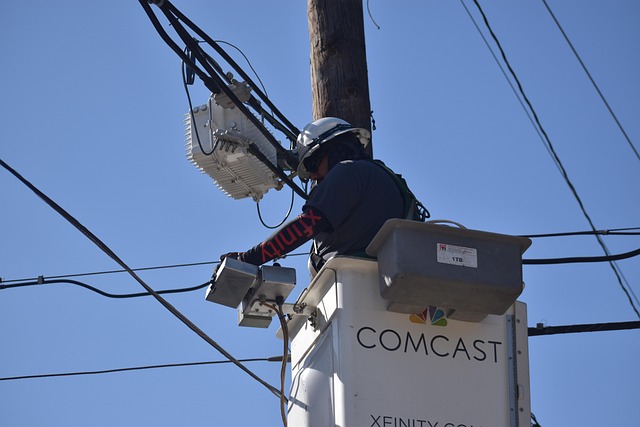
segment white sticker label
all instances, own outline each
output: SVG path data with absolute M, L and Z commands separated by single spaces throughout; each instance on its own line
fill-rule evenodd
M 477 250 L 474 248 L 469 248 L 441 243 L 437 243 L 437 262 L 442 263 L 467 267 L 477 268 Z

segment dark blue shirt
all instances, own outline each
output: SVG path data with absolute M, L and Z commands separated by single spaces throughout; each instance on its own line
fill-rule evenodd
M 317 209 L 329 220 L 332 229 L 328 232 L 321 232 L 314 239 L 317 253 L 326 260 L 336 255 L 364 254 L 365 249 L 382 226 L 389 218 L 403 218 L 404 203 L 402 193 L 388 171 L 371 161 L 365 160 L 348 160 L 336 164 L 313 190 L 303 209 L 309 207 Z

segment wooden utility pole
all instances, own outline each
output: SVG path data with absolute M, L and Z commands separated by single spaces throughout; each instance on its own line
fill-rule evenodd
M 364 128 L 371 131 L 371 116 L 364 31 L 362 0 L 308 0 L 308 18 L 310 39 L 311 76 L 312 92 L 312 111 L 314 120 L 322 117 L 331 116 L 344 119 L 356 127 Z M 372 144 L 368 145 L 368 153 L 372 156 Z

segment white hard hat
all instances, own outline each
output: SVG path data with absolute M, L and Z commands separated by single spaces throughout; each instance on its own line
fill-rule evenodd
M 298 175 L 301 179 L 308 179 L 311 175 L 304 165 L 304 160 L 311 156 L 323 144 L 335 137 L 344 133 L 351 132 L 355 133 L 362 145 L 366 147 L 370 140 L 370 132 L 362 128 L 356 128 L 347 122 L 341 119 L 333 117 L 326 117 L 314 121 L 305 126 L 299 135 L 296 142 L 296 146 L 299 162 L 297 171 Z

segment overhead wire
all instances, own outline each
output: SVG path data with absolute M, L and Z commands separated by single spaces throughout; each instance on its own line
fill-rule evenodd
M 519 91 L 528 107 L 543 138 L 542 142 L 550 153 L 564 180 L 578 204 L 580 209 L 593 231 L 597 230 L 573 184 L 569 178 L 568 174 L 554 148 L 552 143 L 546 131 L 540 121 L 537 114 L 523 88 L 517 75 L 513 69 L 499 40 L 493 30 L 478 0 L 473 1 L 482 17 L 485 25 L 501 54 L 501 56 L 511 75 L 516 83 Z M 609 263 L 617 279 L 619 285 L 626 297 L 631 307 L 639 319 L 640 317 L 640 312 L 637 305 L 640 305 L 640 301 L 619 268 L 614 261 L 610 261 Z M 596 239 L 607 257 L 611 255 L 607 246 L 602 238 L 596 234 Z
M 552 326 L 536 325 L 538 326 L 528 328 L 528 336 L 536 336 L 562 334 L 577 333 L 611 331 L 615 331 L 635 329 L 640 329 L 640 321 L 631 321 L 627 322 L 613 322 L 605 323 L 583 324 L 572 325 Z
M 161 10 L 166 9 L 178 19 L 186 24 L 190 28 L 210 46 L 248 83 L 257 94 L 278 117 L 290 132 L 289 136 L 295 140 L 300 131 L 282 114 L 265 94 L 257 86 L 242 68 L 219 46 L 217 42 L 213 39 L 168 1 L 164 1 Z M 142 2 L 145 0 L 139 0 Z
M 39 374 L 17 376 L 5 377 L 1 377 L 0 381 L 9 381 L 35 379 L 78 376 L 107 374 L 136 371 L 180 367 L 185 367 L 222 364 L 233 363 L 229 360 L 219 360 L 217 361 L 210 361 L 192 362 L 150 365 L 108 369 L 88 371 L 84 371 L 57 373 Z M 267 361 L 265 362 L 280 362 L 282 358 L 280 355 L 275 357 L 261 358 L 253 358 L 237 359 L 242 363 Z
M 211 76 L 207 74 L 193 61 L 189 57 L 183 49 L 178 46 L 163 28 L 162 25 L 145 0 L 140 0 L 140 3 L 145 11 L 153 26 L 163 40 L 181 59 L 184 63 L 189 64 L 190 68 L 203 82 L 208 89 L 213 93 L 220 93 L 222 89 L 218 85 Z
M 15 280 L 0 282 L 0 290 L 52 284 L 58 284 L 62 283 L 75 285 L 91 291 L 108 298 L 119 299 L 124 299 L 151 296 L 154 294 L 148 292 L 117 294 L 107 292 L 81 281 L 61 278 L 48 278 L 41 276 L 33 280 L 26 280 L 19 282 Z M 548 258 L 544 259 L 522 259 L 522 265 L 547 265 L 558 264 L 581 263 L 610 262 L 609 261 L 626 259 L 640 255 L 640 248 L 628 252 L 607 256 L 583 257 Z M 155 292 L 160 295 L 165 294 L 174 294 L 190 292 L 202 289 L 210 285 L 210 281 L 197 285 L 188 287 L 159 290 Z M 307 253 L 297 253 L 288 255 L 290 256 L 307 255 Z M 128 272 L 126 270 L 117 272 Z
M 277 118 L 267 113 L 261 106 L 258 100 L 251 95 L 247 103 L 253 108 L 274 127 L 285 134 L 289 140 L 295 141 L 299 131 L 275 106 L 238 64 L 221 48 L 217 42 L 210 37 L 176 8 L 168 1 L 164 1 L 158 6 L 180 37 L 206 69 L 206 73 L 211 80 L 215 81 L 217 86 L 252 123 L 274 147 L 279 154 L 286 158 L 291 165 L 296 166 L 297 161 L 290 153 L 286 152 L 278 142 L 227 86 L 221 81 L 224 79 L 228 80 L 227 76 L 219 66 L 199 45 L 182 25 L 182 21 L 201 38 L 206 44 L 214 49 L 244 80 L 258 96 L 274 113 Z M 164 33 L 163 40 L 171 39 L 156 19 L 151 19 L 154 26 L 159 33 Z M 172 40 L 169 46 L 180 55 Z M 154 14 L 148 6 L 143 4 L 147 13 Z M 213 70 L 210 68 L 209 59 L 214 66 Z M 292 183 L 285 180 L 293 189 Z M 220 90 L 211 90 L 219 94 Z M 195 60 L 191 64 L 196 67 Z
M 132 293 L 122 294 L 116 294 L 107 292 L 86 283 L 80 281 L 69 279 L 54 279 L 50 280 L 43 277 L 33 281 L 28 281 L 20 283 L 6 284 L 0 283 L 0 290 L 52 284 L 70 284 L 84 288 L 105 297 L 115 299 L 125 299 L 152 296 L 153 294 L 149 292 Z M 210 283 L 209 281 L 202 284 L 194 286 L 182 288 L 159 290 L 155 291 L 159 295 L 183 293 L 190 292 L 202 289 L 208 286 Z
M 260 84 L 262 90 L 259 94 L 260 97 L 269 101 L 266 106 L 270 107 L 271 114 L 263 109 L 259 103 L 255 102 L 250 97 L 249 102 L 259 113 L 263 117 L 276 129 L 283 133 L 290 141 L 290 149 L 293 149 L 297 136 L 297 128 L 290 123 L 290 129 L 277 121 L 276 116 L 280 115 L 286 120 L 282 113 L 274 111 L 274 106 L 271 102 L 266 87 L 258 73 L 245 53 L 237 46 L 227 41 L 221 40 L 214 40 L 215 43 L 228 45 L 237 51 L 242 56 Z M 255 84 L 250 80 L 247 82 L 254 91 L 255 93 Z M 241 69 L 237 64 L 236 65 L 237 69 Z M 206 56 L 210 59 L 210 55 Z
M 58 204 L 50 198 L 1 159 L 0 160 L 0 165 L 26 186 L 79 231 L 99 248 L 107 255 L 124 269 L 149 293 L 170 312 L 190 329 L 235 365 L 261 384 L 276 396 L 281 398 L 280 391 L 261 378 L 241 363 L 214 340 L 154 290 L 133 271 L 124 261 L 93 233 Z
M 523 259 L 522 262 L 525 265 L 543 264 L 547 265 L 552 264 L 585 263 L 602 262 L 611 262 L 631 258 L 640 255 L 640 248 L 624 253 L 613 255 L 586 257 L 579 257 L 540 259 Z
M 571 49 L 573 53 L 603 102 L 611 116 L 614 120 L 636 157 L 640 160 L 640 154 L 628 135 L 612 108 L 597 84 L 580 56 L 553 12 L 549 6 L 546 0 L 542 0 L 542 1 L 553 20 Z
M 187 64 L 203 82 L 208 89 L 215 94 L 222 92 L 255 127 L 286 161 L 293 167 L 297 167 L 297 161 L 292 154 L 285 150 L 275 138 L 260 121 L 225 83 L 226 75 L 215 68 L 219 68 L 218 64 L 209 60 L 210 58 L 182 25 L 181 21 L 185 23 L 212 47 L 230 64 L 235 68 L 248 83 L 252 81 L 218 44 L 181 13 L 168 1 L 164 0 L 157 5 L 169 22 L 171 26 L 189 49 L 193 56 L 193 60 L 184 52 L 166 32 L 146 0 L 139 0 L 140 3 L 147 14 L 153 26 L 166 44 Z M 267 158 L 254 143 L 250 143 L 246 150 L 266 166 L 301 197 L 306 200 L 308 196 L 285 172 Z M 283 130 L 287 130 L 287 125 L 275 121 L 271 124 Z M 254 102 L 248 102 L 252 107 L 260 109 L 259 103 L 254 98 Z M 251 88 L 256 92 L 264 95 L 254 84 Z M 289 123 L 278 111 L 273 105 L 273 110 L 283 117 L 283 122 Z M 272 118 L 267 113 L 261 110 L 263 117 Z M 290 137 L 293 132 L 294 127 L 286 133 Z M 204 70 L 199 67 L 198 62 L 203 66 Z M 268 101 L 270 108 L 273 104 Z
M 539 137 L 543 140 L 543 137 L 534 120 L 517 90 L 513 84 L 502 64 L 498 58 L 484 34 L 480 28 L 475 18 L 466 5 L 463 0 L 460 0 L 460 2 L 488 49 L 515 96 Z M 547 148 L 545 143 L 545 148 Z
M 575 236 L 582 235 L 592 235 L 596 234 L 607 235 L 640 235 L 640 227 L 628 227 L 626 228 L 621 228 L 601 230 L 591 231 L 564 232 L 556 233 L 535 234 L 527 235 L 521 235 L 520 237 L 534 238 L 557 237 Z M 639 230 L 637 231 L 631 231 L 633 230 Z
M 27 286 L 48 283 L 52 283 L 56 279 L 65 279 L 123 273 L 127 273 L 126 269 L 115 269 L 113 270 L 108 270 L 78 273 L 74 273 L 46 276 L 42 275 L 35 277 L 12 279 L 0 278 L 0 289 L 9 288 L 6 284 L 15 283 L 19 283 L 23 286 Z M 640 235 L 640 227 L 626 227 L 622 228 L 616 228 L 604 229 L 593 231 L 589 230 L 565 232 L 533 234 L 520 234 L 519 237 L 536 238 L 568 237 L 575 236 L 590 236 L 595 234 L 608 235 L 627 236 Z M 185 263 L 180 263 L 145 267 L 131 268 L 134 272 L 193 267 L 218 264 L 221 262 L 217 260 L 215 261 L 208 261 Z M 307 256 L 308 252 L 289 253 L 284 257 Z M 198 288 L 205 286 L 199 285 Z
M 148 271 L 166 269 L 181 268 L 217 264 L 221 261 L 205 261 L 203 262 L 199 262 L 176 264 L 147 267 L 135 268 L 130 269 L 135 272 L 144 271 Z M 60 279 L 77 277 L 81 277 L 122 273 L 126 273 L 128 270 L 120 269 L 112 270 L 78 273 L 60 275 L 46 276 L 47 280 L 54 279 Z M 45 277 L 45 276 L 39 276 L 37 277 L 18 279 L 6 279 L 0 278 L 0 285 L 7 283 L 39 280 Z
M 269 99 L 268 94 L 266 88 L 259 75 L 251 63 L 249 59 L 245 53 L 237 46 L 229 42 L 222 40 L 215 40 L 216 43 L 221 44 L 225 44 L 233 48 L 240 53 L 240 54 L 244 59 L 249 67 L 250 68 L 260 84 L 265 98 Z M 294 136 L 296 135 L 291 134 Z M 254 83 L 249 83 L 252 84 Z
M 226 360 L 228 361 L 212 362 L 194 362 L 190 364 L 181 364 L 163 365 L 159 365 L 151 367 L 127 368 L 116 370 L 96 371 L 91 373 L 97 373 L 120 372 L 125 370 L 148 369 L 159 367 L 186 366 L 191 365 L 202 364 L 225 363 L 233 363 L 233 360 Z M 117 262 L 125 267 L 125 269 L 121 271 L 130 273 L 135 279 L 143 285 L 146 289 L 147 287 L 133 272 L 137 270 L 128 268 L 125 263 L 120 263 L 119 258 L 115 259 L 115 254 L 109 250 L 104 252 L 110 256 Z M 150 295 L 156 296 L 165 293 L 169 293 L 178 292 L 178 290 L 154 291 L 150 289 L 148 293 L 133 294 L 129 294 L 125 297 L 133 297 L 133 295 L 137 296 Z M 87 235 L 84 230 L 89 231 L 83 227 L 83 229 L 76 227 L 91 240 L 95 243 L 102 249 L 102 244 L 106 249 L 106 246 L 100 241 L 94 235 L 89 232 Z M 200 289 L 208 284 L 208 282 L 203 284 L 196 287 L 180 289 L 179 292 L 187 292 L 191 290 Z M 108 294 L 101 291 L 96 288 L 89 287 L 94 291 L 100 293 L 105 296 L 110 295 L 110 297 L 118 297 L 123 298 L 126 296 L 116 296 L 113 294 Z M 70 283 L 75 282 L 68 280 L 61 280 L 57 281 L 48 281 L 48 283 L 61 283 L 65 282 Z M 241 360 L 235 360 L 238 362 L 248 361 L 265 360 L 263 359 L 245 359 Z M 51 199 L 46 198 L 36 192 L 42 199 L 49 204 L 47 200 L 51 201 Z M 62 214 L 55 206 L 49 205 L 57 211 Z M 284 397 L 282 391 L 280 391 L 280 396 L 281 400 Z M 635 254 L 631 256 L 635 256 L 638 254 L 637 251 L 631 251 Z M 7 168 L 5 163 L 1 161 L 3 167 Z M 68 375 L 66 374 L 54 374 L 58 376 Z M 283 340 L 285 341 L 285 350 L 287 345 L 287 340 Z M 7 378 L 0 378 L 0 380 L 7 380 Z M 81 284 L 78 282 L 74 284 L 85 285 L 87 284 Z M 283 360 L 286 365 L 286 356 Z M 21 177 L 18 176 L 16 177 L 22 181 Z M 13 173 L 11 169 L 7 169 L 12 173 Z M 62 216 L 66 218 L 65 214 Z M 164 268 L 170 268 L 168 267 L 161 267 Z M 17 376 L 12 379 L 18 378 Z M 605 258 L 604 256 L 599 258 Z M 1 288 L 4 285 L 0 285 Z M 285 420 L 285 426 L 286 424 L 286 418 Z M 112 253 L 114 256 L 111 256 Z M 281 314 L 281 311 L 278 312 Z M 293 196 L 293 190 L 292 193 Z M 285 352 L 286 355 L 286 349 Z
M 207 361 L 161 364 L 149 365 L 86 371 L 23 375 L 18 376 L 0 377 L 0 381 L 12 381 L 78 376 L 97 375 L 168 368 L 213 365 L 233 363 L 228 360 L 219 360 L 217 361 Z M 614 331 L 618 331 L 640 329 L 640 321 L 630 321 L 628 322 L 616 322 L 551 326 L 545 326 L 541 324 L 528 328 L 528 336 L 544 336 L 561 334 Z M 276 356 L 264 358 L 248 358 L 238 359 L 240 363 L 261 362 L 289 362 L 288 347 L 286 351 L 286 356 Z

